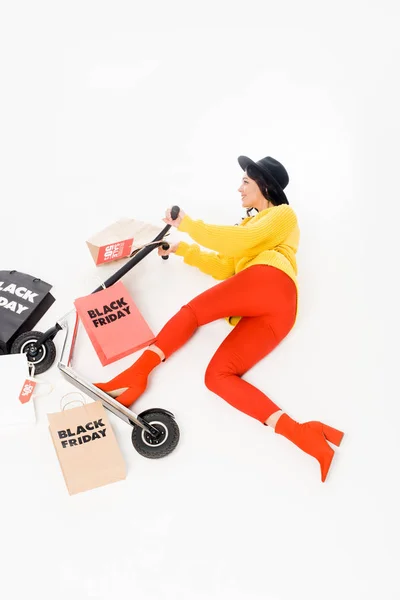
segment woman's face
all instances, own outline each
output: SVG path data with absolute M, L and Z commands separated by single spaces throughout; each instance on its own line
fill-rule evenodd
M 260 211 L 266 208 L 271 205 L 262 194 L 256 182 L 252 179 L 246 173 L 242 179 L 242 183 L 238 190 L 241 194 L 242 200 L 242 206 L 245 208 L 255 208 Z

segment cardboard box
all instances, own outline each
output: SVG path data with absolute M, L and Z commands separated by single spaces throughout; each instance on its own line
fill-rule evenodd
M 88 247 L 96 265 L 100 265 L 125 258 L 129 257 L 134 251 L 149 243 L 160 233 L 160 229 L 148 223 L 128 218 L 121 218 L 93 236 L 86 241 Z

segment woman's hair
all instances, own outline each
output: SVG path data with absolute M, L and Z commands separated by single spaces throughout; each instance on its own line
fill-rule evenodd
M 256 182 L 263 196 L 275 206 L 278 204 L 277 199 L 278 197 L 276 191 L 275 186 L 266 180 L 262 174 L 255 168 L 250 164 L 246 169 L 247 175 Z M 249 208 L 245 211 L 247 212 L 247 216 L 251 216 L 251 212 L 254 208 Z

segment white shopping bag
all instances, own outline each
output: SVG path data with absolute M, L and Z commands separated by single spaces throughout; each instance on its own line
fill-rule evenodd
M 25 354 L 18 354 L 0 355 L 0 427 L 4 427 L 20 425 L 34 425 L 36 422 L 36 415 L 33 396 L 37 381 L 30 375 L 28 362 Z

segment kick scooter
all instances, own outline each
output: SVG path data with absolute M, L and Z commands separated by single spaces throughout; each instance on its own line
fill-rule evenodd
M 11 348 L 11 353 L 25 353 L 30 366 L 34 368 L 34 374 L 40 374 L 48 370 L 53 364 L 56 358 L 56 348 L 53 340 L 58 333 L 63 331 L 65 335 L 61 356 L 57 366 L 60 372 L 70 383 L 96 401 L 100 401 L 107 409 L 132 427 L 131 439 L 134 447 L 142 456 L 153 459 L 165 457 L 173 451 L 178 444 L 180 436 L 179 428 L 173 414 L 165 409 L 158 408 L 148 409 L 137 415 L 118 401 L 89 382 L 72 367 L 72 361 L 79 322 L 79 318 L 74 308 L 59 320 L 56 324 L 45 332 L 36 331 L 24 332 L 14 342 Z M 96 293 L 104 288 L 108 288 L 118 281 L 153 250 L 160 245 L 166 251 L 170 246 L 164 239 L 172 225 L 166 225 L 153 241 L 134 253 L 129 260 L 100 286 L 91 293 Z M 178 206 L 173 206 L 171 210 L 171 217 L 174 221 L 178 216 L 180 210 Z M 163 256 L 164 260 L 169 256 Z

